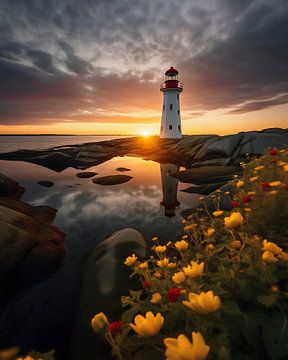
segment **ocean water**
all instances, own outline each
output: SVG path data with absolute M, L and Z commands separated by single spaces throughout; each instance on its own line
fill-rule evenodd
M 6 152 L 10 152 L 15 151 L 21 149 L 37 149 L 37 150 L 66 145 L 80 144 L 90 142 L 94 142 L 110 140 L 123 137 L 125 136 L 110 136 L 106 135 L 100 136 L 97 135 L 93 136 L 46 136 L 6 136 L 0 135 L 0 153 Z

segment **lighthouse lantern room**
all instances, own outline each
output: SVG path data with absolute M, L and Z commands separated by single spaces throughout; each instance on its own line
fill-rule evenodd
M 160 138 L 168 138 L 175 139 L 182 138 L 181 120 L 180 111 L 180 94 L 183 90 L 183 85 L 178 80 L 178 72 L 175 68 L 171 67 L 165 72 L 165 81 L 160 85 L 160 89 L 163 93 L 163 106 L 162 113 L 160 134 Z

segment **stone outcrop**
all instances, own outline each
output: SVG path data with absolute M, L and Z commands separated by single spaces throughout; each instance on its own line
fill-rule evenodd
M 76 176 L 76 177 L 81 178 L 89 178 L 93 177 L 99 173 L 93 172 L 79 172 L 81 173 L 77 173 Z
M 65 256 L 64 243 L 64 233 L 52 224 L 56 214 L 56 210 L 47 206 L 33 206 L 21 201 L 20 198 L 24 191 L 16 182 L 0 174 L 0 286 L 5 287 L 17 284 L 22 286 L 31 284 L 31 283 L 53 271 L 61 264 Z
M 110 175 L 108 176 L 92 178 L 92 182 L 99 185 L 113 185 L 122 184 L 127 182 L 131 180 L 133 177 L 126 175 Z
M 116 156 L 134 155 L 162 163 L 175 163 L 186 167 L 186 168 L 217 165 L 237 165 L 248 156 L 258 156 L 263 154 L 270 147 L 284 148 L 288 143 L 288 130 L 276 128 L 259 131 L 242 132 L 237 134 L 224 136 L 212 135 L 197 135 L 183 136 L 181 140 L 169 139 L 160 139 L 157 137 L 141 138 L 143 137 L 122 138 L 109 141 L 103 141 L 96 143 L 88 143 L 79 145 L 65 146 L 44 150 L 20 150 L 12 153 L 0 154 L 0 159 L 13 160 L 21 160 L 43 165 L 55 171 L 61 171 L 69 167 L 73 167 L 79 169 L 85 169 L 102 163 Z

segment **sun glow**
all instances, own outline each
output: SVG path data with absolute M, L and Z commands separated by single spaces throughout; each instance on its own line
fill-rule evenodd
M 150 136 L 150 134 L 148 130 L 145 130 L 141 131 L 140 135 L 141 133 L 141 136 L 146 137 Z

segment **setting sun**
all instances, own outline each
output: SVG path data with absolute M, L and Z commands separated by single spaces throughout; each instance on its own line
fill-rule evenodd
M 150 136 L 150 135 L 149 131 L 145 130 L 141 131 L 141 136 L 146 137 Z

